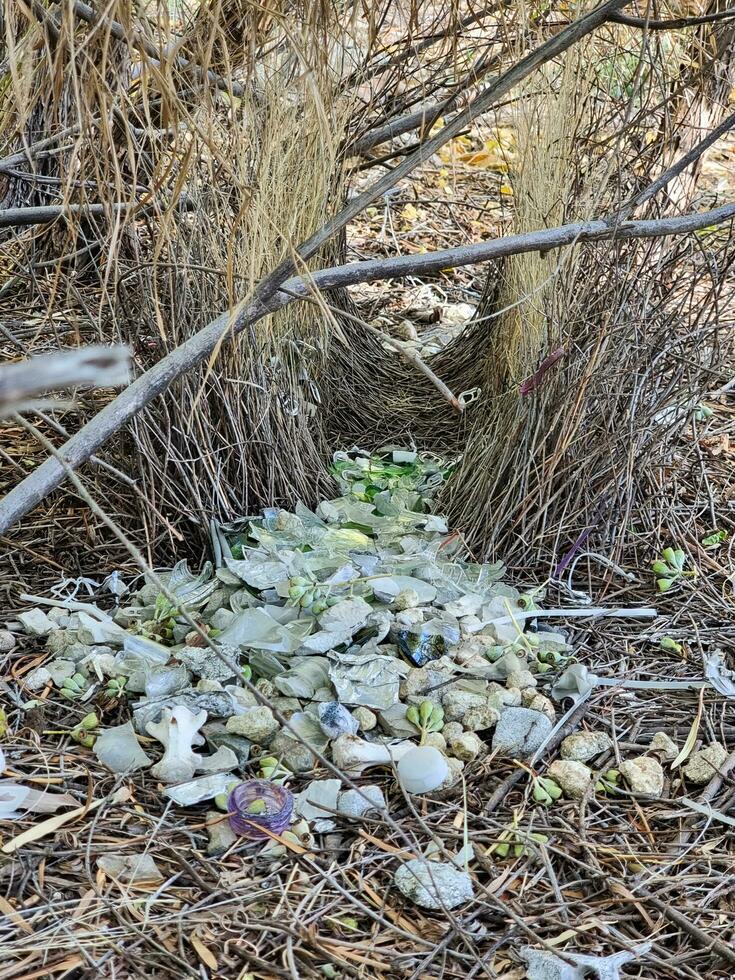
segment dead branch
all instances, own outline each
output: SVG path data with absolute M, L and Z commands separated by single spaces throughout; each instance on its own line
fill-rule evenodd
M 26 406 L 29 400 L 43 393 L 77 387 L 116 387 L 128 383 L 130 370 L 130 354 L 126 347 L 118 345 L 114 346 L 95 345 L 88 347 L 55 352 L 0 366 L 0 415 L 18 411 L 20 406 Z
M 52 222 L 61 217 L 83 214 L 89 216 L 101 216 L 112 211 L 124 210 L 131 207 L 131 205 L 122 203 L 109 206 L 104 204 L 71 204 L 16 208 L 11 208 L 0 210 L 0 227 L 19 227 Z
M 654 31 L 661 31 L 683 29 L 734 18 L 735 14 L 735 7 L 723 11 L 692 17 L 686 17 L 663 20 L 650 19 L 618 13 L 613 14 L 609 19 L 613 22 Z

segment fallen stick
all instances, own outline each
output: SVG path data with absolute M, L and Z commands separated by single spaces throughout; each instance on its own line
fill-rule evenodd
M 67 465 L 74 470 L 85 462 L 113 435 L 179 378 L 209 357 L 228 336 L 232 338 L 267 315 L 300 298 L 312 296 L 314 288 L 329 289 L 365 282 L 430 272 L 486 261 L 499 256 L 547 250 L 580 242 L 664 236 L 687 233 L 735 218 L 735 203 L 706 212 L 674 218 L 626 222 L 615 227 L 603 220 L 573 224 L 431 253 L 354 263 L 314 272 L 306 280 L 298 277 L 283 283 L 283 289 L 264 301 L 256 296 L 237 311 L 224 313 L 161 360 L 137 379 L 65 443 L 60 452 Z M 48 458 L 0 501 L 0 535 L 17 522 L 63 481 L 66 470 L 56 458 Z
M 133 207 L 133 204 L 71 204 L 30 207 L 11 208 L 0 210 L 0 227 L 19 227 L 37 224 L 48 223 L 62 217 L 82 214 L 86 216 L 100 216 Z
M 6 363 L 0 366 L 0 414 L 6 414 L 28 404 L 29 400 L 43 393 L 77 387 L 116 387 L 126 384 L 129 380 L 131 363 L 129 350 L 123 346 L 94 345 L 86 347 L 57 351 L 32 357 L 24 360 Z

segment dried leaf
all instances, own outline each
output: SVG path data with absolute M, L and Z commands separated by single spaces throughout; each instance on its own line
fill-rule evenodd
M 218 961 L 208 948 L 202 942 L 194 932 L 189 938 L 192 946 L 202 962 L 207 968 L 214 971 L 218 969 Z
M 112 797 L 106 797 L 91 803 L 87 806 L 82 806 L 63 814 L 52 817 L 18 835 L 7 843 L 1 849 L 3 853 L 8 854 L 13 853 L 27 844 L 43 838 L 59 829 L 67 823 L 96 809 L 106 802 L 114 804 L 125 802 L 130 796 L 130 791 L 123 787 L 118 790 Z

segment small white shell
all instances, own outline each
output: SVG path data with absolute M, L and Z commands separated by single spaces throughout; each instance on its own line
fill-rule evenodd
M 399 760 L 397 768 L 400 785 L 409 793 L 414 794 L 426 793 L 438 788 L 448 776 L 449 768 L 446 758 L 438 749 L 432 746 L 419 746 L 410 750 Z

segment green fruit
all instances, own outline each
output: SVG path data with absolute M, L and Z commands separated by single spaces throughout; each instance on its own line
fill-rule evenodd
M 415 705 L 410 705 L 406 712 L 406 719 L 412 724 L 419 728 L 421 727 L 420 715 L 419 710 Z
M 672 652 L 679 654 L 683 653 L 683 647 L 670 637 L 663 637 L 660 642 L 660 648 L 665 651 Z
M 665 576 L 670 573 L 670 568 L 666 563 L 659 560 L 652 563 L 652 569 L 654 573 L 658 576 Z
M 419 706 L 419 717 L 421 726 L 426 727 L 431 717 L 433 709 L 433 703 L 425 699 Z
M 509 853 L 510 849 L 510 843 L 506 841 L 502 841 L 497 844 L 494 849 L 496 854 L 501 857 L 507 857 Z
M 665 592 L 669 590 L 674 584 L 675 579 L 667 578 L 659 578 L 657 581 L 657 587 L 660 592 Z
M 328 608 L 327 603 L 324 599 L 319 599 L 312 604 L 311 610 L 314 615 L 319 615 L 324 612 Z

